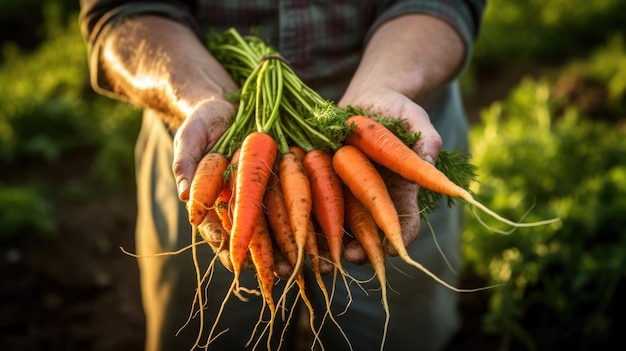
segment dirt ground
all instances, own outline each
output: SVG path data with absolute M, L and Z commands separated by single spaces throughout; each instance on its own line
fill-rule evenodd
M 138 272 L 133 258 L 121 253 L 116 246 L 133 248 L 134 204 L 133 196 L 121 197 L 117 196 L 88 204 L 73 204 L 66 209 L 60 209 L 60 225 L 59 236 L 50 240 L 31 241 L 27 240 L 18 248 L 12 248 L 5 252 L 0 270 L 5 279 L 0 291 L 3 303 L 0 315 L 0 342 L 6 350 L 141 350 L 144 324 L 137 281 Z

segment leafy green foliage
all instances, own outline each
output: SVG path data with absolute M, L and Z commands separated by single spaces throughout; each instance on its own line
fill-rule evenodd
M 51 236 L 55 231 L 54 210 L 51 202 L 43 196 L 41 190 L 33 186 L 8 187 L 0 185 L 0 222 L 2 225 L 2 235 L 0 235 L 0 243 L 13 242 L 25 239 L 21 234 L 32 232 L 37 233 L 38 236 Z
M 117 134 L 118 130 L 126 128 L 125 124 L 136 112 L 104 98 L 96 96 L 90 90 L 87 70 L 85 45 L 80 36 L 75 19 L 66 29 L 42 44 L 32 54 L 24 55 L 15 45 L 7 44 L 4 48 L 4 64 L 0 69 L 0 162 L 12 163 L 24 158 L 40 162 L 56 162 L 65 154 L 79 148 L 100 146 L 110 134 Z
M 505 343 L 527 349 L 572 347 L 585 349 L 601 345 L 619 332 L 619 325 L 625 320 L 617 311 L 626 276 L 626 256 L 622 253 L 626 243 L 626 128 L 623 118 L 614 124 L 584 118 L 576 106 L 554 101 L 551 80 L 525 79 L 504 101 L 495 103 L 483 111 L 481 124 L 472 128 L 471 141 L 473 161 L 478 167 L 478 183 L 474 184 L 474 191 L 487 206 L 511 218 L 524 218 L 530 221 L 555 217 L 561 218 L 560 222 L 547 226 L 519 229 L 506 237 L 491 233 L 477 221 L 468 220 L 464 241 L 464 252 L 467 268 L 490 283 L 505 283 L 505 287 L 492 290 L 489 310 L 484 322 L 486 330 L 500 335 Z M 577 69 L 592 74 L 604 56 L 603 49 L 586 61 L 576 63 Z M 537 344 L 538 336 L 530 331 L 542 330 L 541 344 Z M 603 84 L 610 82 L 612 78 L 606 74 Z M 563 74 L 569 74 L 572 70 L 565 68 Z M 623 51 L 613 55 L 624 57 Z
M 507 237 L 491 233 L 476 221 L 468 220 L 463 247 L 467 273 L 481 277 L 490 284 L 505 282 L 503 287 L 491 291 L 488 311 L 484 317 L 484 331 L 498 335 L 506 349 L 588 349 L 607 346 L 621 334 L 620 326 L 624 325 L 623 308 L 620 298 L 626 287 L 626 263 L 622 251 L 626 244 L 626 190 L 625 181 L 626 167 L 624 78 L 626 54 L 622 16 L 624 3 L 615 1 L 584 2 L 493 1 L 475 53 L 476 66 L 485 74 L 526 64 L 561 64 L 556 76 L 550 75 L 535 79 L 525 78 L 505 100 L 494 103 L 482 112 L 482 122 L 472 128 L 472 162 L 479 166 L 479 183 L 474 184 L 474 190 L 481 202 L 511 218 L 539 219 L 559 216 L 561 223 L 545 227 L 519 229 Z
M 479 38 L 474 51 L 474 61 L 485 69 L 492 69 L 496 66 L 511 68 L 522 63 L 541 62 L 550 62 L 563 63 L 563 59 L 585 56 L 588 49 L 604 41 L 608 35 L 626 31 L 626 23 L 623 19 L 623 15 L 626 11 L 626 2 L 619 0 L 588 1 L 582 0 L 554 0 L 550 1 L 534 0 L 490 0 L 487 7 Z
M 14 42 L 8 41 L 3 44 L 0 72 L 0 167 L 4 170 L 0 176 L 0 205 L 2 234 L 5 238 L 18 237 L 26 232 L 32 235 L 49 235 L 55 228 L 54 217 L 50 214 L 54 198 L 65 198 L 69 196 L 88 196 L 104 186 L 114 187 L 125 184 L 131 184 L 133 177 L 133 142 L 139 125 L 138 110 L 103 97 L 98 96 L 90 89 L 87 68 L 86 46 L 79 32 L 75 14 L 63 13 L 60 3 L 51 2 L 42 9 L 49 38 L 27 52 Z M 81 157 L 89 157 L 91 166 L 85 170 L 86 174 L 78 192 L 72 178 L 81 175 L 72 173 L 80 170 L 66 170 L 64 165 Z M 53 185 L 54 191 L 47 191 L 49 184 L 57 174 L 68 182 L 63 186 Z M 24 167 L 41 169 L 32 177 L 20 177 L 19 173 Z M 68 17 L 72 18 L 66 24 L 62 21 Z
M 626 110 L 624 102 L 626 98 L 626 51 L 624 34 L 620 33 L 608 37 L 604 45 L 593 51 L 589 59 L 576 59 L 567 64 L 554 85 L 553 94 L 555 102 L 562 106 L 573 104 L 579 107 L 585 114 L 595 118 L 616 122 L 626 114 Z

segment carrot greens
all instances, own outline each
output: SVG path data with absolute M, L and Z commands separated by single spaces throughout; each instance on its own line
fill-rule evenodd
M 229 154 L 240 145 L 244 137 L 252 131 L 264 131 L 276 139 L 281 154 L 288 152 L 289 145 L 298 145 L 306 151 L 317 149 L 331 151 L 337 149 L 350 130 L 348 125 L 346 112 L 331 101 L 325 99 L 301 80 L 288 63 L 275 49 L 267 45 L 257 36 L 241 36 L 234 28 L 222 33 L 211 33 L 208 38 L 208 48 L 241 87 L 238 97 L 239 108 L 230 128 L 214 147 L 214 151 Z

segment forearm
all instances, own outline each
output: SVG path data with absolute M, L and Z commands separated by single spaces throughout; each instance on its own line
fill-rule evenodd
M 132 18 L 119 23 L 107 35 L 103 42 L 99 60 L 106 79 L 114 92 L 127 97 L 131 103 L 137 106 L 151 108 L 161 111 L 168 118 L 167 122 L 174 128 L 178 127 L 200 102 L 211 100 L 224 100 L 225 94 L 234 92 L 238 88 L 226 72 L 210 54 L 192 31 L 184 25 L 166 18 L 145 15 Z
M 412 14 L 395 18 L 383 24 L 373 35 L 367 46 L 360 64 L 344 97 L 348 100 L 359 100 L 355 97 L 351 98 L 350 94 L 360 94 L 365 87 L 373 86 L 398 92 L 415 101 L 448 82 L 458 73 L 462 65 L 466 49 L 461 37 L 453 27 L 442 19 L 430 15 Z

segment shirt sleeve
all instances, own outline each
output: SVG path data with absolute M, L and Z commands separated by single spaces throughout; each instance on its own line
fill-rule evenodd
M 399 0 L 395 1 L 389 1 L 371 27 L 366 39 L 369 39 L 375 30 L 386 21 L 398 16 L 414 13 L 420 13 L 436 16 L 448 22 L 459 34 L 465 46 L 465 54 L 462 67 L 465 67 L 469 62 L 475 40 L 477 39 L 484 11 L 486 4 L 486 0 L 437 0 L 427 1 L 423 0 L 419 1 L 412 0 Z
M 100 65 L 100 55 L 102 40 L 115 24 L 132 16 L 149 14 L 162 16 L 170 18 L 188 26 L 197 33 L 197 26 L 191 14 L 195 5 L 195 1 L 174 1 L 166 0 L 142 1 L 97 0 L 80 0 L 81 7 L 79 17 L 81 33 L 87 45 L 88 64 L 92 88 L 99 93 L 116 99 L 125 100 L 125 98 L 114 93 L 109 83 L 105 78 Z

